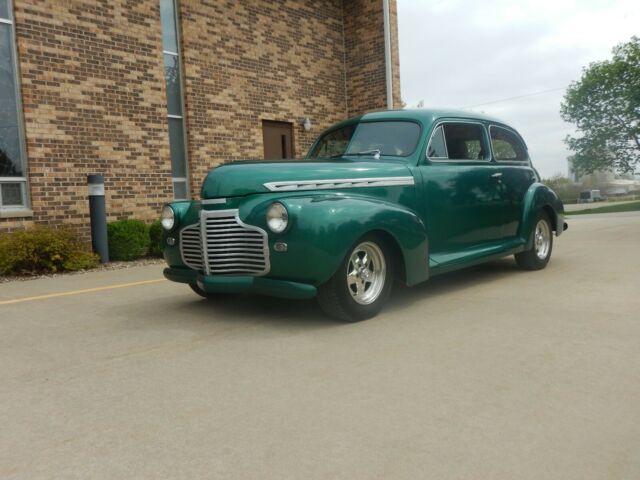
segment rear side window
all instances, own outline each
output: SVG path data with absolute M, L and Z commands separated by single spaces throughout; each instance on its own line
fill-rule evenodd
M 481 124 L 467 123 L 458 123 L 452 122 L 442 124 L 434 130 L 427 149 L 427 157 L 431 159 L 440 160 L 444 159 L 457 160 L 485 160 L 487 149 L 485 142 L 484 128 Z
M 490 133 L 494 158 L 499 161 L 528 161 L 528 156 L 526 148 L 517 135 L 510 131 L 502 127 L 490 126 Z

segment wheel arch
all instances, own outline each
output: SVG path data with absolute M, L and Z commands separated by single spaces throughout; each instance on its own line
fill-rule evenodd
M 319 286 L 327 281 L 337 270 L 341 262 L 358 239 L 367 234 L 374 233 L 382 237 L 392 251 L 394 258 L 398 260 L 400 278 L 408 285 L 413 285 L 427 279 L 429 275 L 428 262 L 428 241 L 425 225 L 417 214 L 403 205 L 375 198 L 357 195 L 326 195 L 320 196 L 300 196 L 281 200 L 295 217 L 293 227 L 280 238 L 289 244 L 288 253 L 284 255 L 272 254 L 272 274 L 284 278 L 288 277 L 295 278 L 295 265 L 308 264 L 304 280 Z
M 552 230 L 556 232 L 557 232 L 558 226 L 558 216 L 554 209 L 548 204 L 544 204 L 546 205 L 542 206 L 541 211 L 544 211 L 548 216 L 551 222 Z
M 387 247 L 389 247 L 391 256 L 394 261 L 394 267 L 395 279 L 400 281 L 405 284 L 407 283 L 407 271 L 405 263 L 405 257 L 398 241 L 392 234 L 385 230 L 381 229 L 374 229 L 364 235 L 372 234 L 383 239 Z
M 538 212 L 543 211 L 548 215 L 551 222 L 553 231 L 559 236 L 564 230 L 564 208 L 561 201 L 555 192 L 545 185 L 537 182 L 530 186 L 525 195 L 522 217 L 519 231 L 519 235 L 528 246 L 530 246 L 532 229 L 534 228 L 536 219 Z

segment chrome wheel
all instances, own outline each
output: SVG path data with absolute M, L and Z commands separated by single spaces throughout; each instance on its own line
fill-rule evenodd
M 534 247 L 537 257 L 541 260 L 545 259 L 549 253 L 551 242 L 551 230 L 548 222 L 542 219 L 537 222 L 534 234 Z
M 349 291 L 353 299 L 358 303 L 362 305 L 367 305 L 373 303 L 380 295 L 384 288 L 387 271 L 384 256 L 380 248 L 373 242 L 366 241 L 358 245 L 353 251 L 350 256 L 347 268 L 347 283 Z

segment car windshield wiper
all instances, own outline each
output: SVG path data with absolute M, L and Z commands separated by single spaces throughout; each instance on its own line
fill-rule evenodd
M 378 149 L 372 149 L 374 150 L 370 150 L 359 152 L 355 152 L 345 153 L 333 155 L 329 158 L 339 158 L 345 156 L 372 156 L 376 159 L 380 158 L 381 151 Z

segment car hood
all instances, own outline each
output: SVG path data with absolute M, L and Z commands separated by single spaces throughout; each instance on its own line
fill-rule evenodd
M 350 180 L 360 180 L 360 187 L 364 179 L 371 180 L 373 186 L 379 178 L 392 185 L 400 178 L 412 183 L 411 173 L 407 165 L 400 161 L 355 161 L 347 159 L 340 159 L 333 161 L 327 160 L 317 161 L 313 160 L 291 161 L 246 161 L 224 164 L 210 171 L 204 181 L 201 193 L 201 199 L 240 196 L 257 193 L 265 193 L 273 191 L 284 191 L 345 188 Z M 314 185 L 313 181 L 325 181 L 324 184 Z M 326 181 L 337 180 L 335 184 Z

